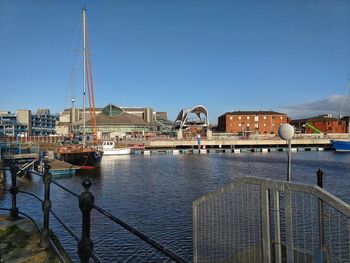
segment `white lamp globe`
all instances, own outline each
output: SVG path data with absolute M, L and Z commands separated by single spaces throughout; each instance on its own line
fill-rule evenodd
M 279 127 L 278 132 L 278 134 L 281 139 L 286 140 L 290 140 L 294 135 L 294 130 L 293 126 L 292 126 L 289 124 L 283 124 Z

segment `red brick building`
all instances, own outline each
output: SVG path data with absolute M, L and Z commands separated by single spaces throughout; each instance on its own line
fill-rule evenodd
M 218 130 L 230 133 L 243 133 L 250 132 L 264 134 L 277 134 L 279 126 L 284 123 L 288 123 L 288 118 L 286 114 L 272 111 L 235 111 L 233 112 L 228 112 L 218 117 Z
M 323 134 L 332 133 L 346 133 L 347 129 L 346 120 L 340 120 L 336 118 L 331 117 L 327 115 L 323 116 L 324 115 L 321 116 L 304 119 L 296 120 L 291 121 L 291 123 L 296 129 L 303 133 L 311 134 L 314 133 L 325 133 Z

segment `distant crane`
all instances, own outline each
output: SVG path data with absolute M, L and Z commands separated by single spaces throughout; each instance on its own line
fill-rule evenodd
M 314 133 L 319 134 L 323 134 L 323 132 L 316 128 L 312 125 L 308 123 L 307 123 L 304 125 L 314 131 Z

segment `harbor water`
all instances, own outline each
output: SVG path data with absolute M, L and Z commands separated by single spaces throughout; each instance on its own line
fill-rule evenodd
M 91 190 L 95 197 L 95 203 L 130 225 L 136 228 L 189 261 L 192 261 L 192 201 L 237 178 L 248 176 L 285 180 L 287 176 L 287 152 L 271 152 L 269 153 L 211 154 L 175 155 L 167 154 L 145 155 L 109 156 L 104 157 L 99 170 L 67 178 L 57 178 L 56 181 L 78 194 L 82 189 L 80 180 L 85 177 L 91 178 L 92 182 Z M 108 219 L 93 210 L 91 222 L 91 237 L 94 243 L 95 252 L 103 262 L 172 262 L 151 247 Z M 320 168 L 324 173 L 324 183 L 325 189 L 345 201 L 350 203 L 350 154 L 342 154 L 326 151 L 324 152 L 293 152 L 292 157 L 292 181 L 312 184 L 316 184 L 316 171 Z M 77 199 L 53 185 L 51 185 L 52 208 L 80 237 L 81 221 L 81 215 Z M 76 241 L 51 217 L 50 226 L 59 238 L 72 257 L 73 261 L 78 261 Z M 33 198 L 19 193 L 18 202 L 19 210 L 29 214 L 38 221 L 42 221 L 41 204 Z M 31 180 L 21 179 L 18 183 L 20 190 L 33 192 L 42 197 L 43 193 L 43 187 L 39 178 L 32 176 Z M 9 193 L 1 193 L 0 200 L 0 207 L 10 208 L 11 200 Z

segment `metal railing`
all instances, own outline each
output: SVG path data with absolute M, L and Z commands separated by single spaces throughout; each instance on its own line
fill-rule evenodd
M 81 262 L 88 263 L 91 257 L 96 262 L 103 262 L 96 254 L 94 250 L 94 245 L 90 233 L 91 226 L 90 221 L 91 210 L 94 209 L 101 214 L 115 223 L 121 226 L 175 262 L 185 263 L 187 261 L 172 251 L 133 227 L 110 213 L 104 209 L 94 204 L 94 196 L 89 190 L 91 183 L 90 179 L 83 179 L 82 182 L 83 190 L 79 195 L 73 192 L 64 186 L 53 180 L 50 171 L 49 173 L 50 166 L 45 164 L 43 174 L 33 171 L 27 170 L 24 172 L 42 177 L 44 188 L 44 200 L 32 193 L 20 190 L 17 186 L 17 176 L 20 171 L 24 171 L 20 166 L 12 162 L 10 166 L 11 178 L 11 188 L 7 189 L 11 194 L 12 201 L 10 209 L 6 208 L 0 208 L 0 210 L 9 210 L 9 220 L 17 220 L 20 214 L 27 216 L 31 220 L 33 221 L 41 233 L 41 240 L 39 245 L 44 248 L 52 247 L 61 262 L 65 262 L 64 255 L 63 257 L 53 240 L 53 234 L 50 228 L 50 214 L 54 216 L 55 218 L 77 243 L 79 257 Z M 69 226 L 51 209 L 50 188 L 51 183 L 79 199 L 79 205 L 82 215 L 82 226 L 81 237 L 79 238 Z M 29 216 L 20 211 L 17 207 L 17 194 L 19 193 L 27 194 L 42 202 L 43 218 L 43 224 L 41 228 L 39 228 L 36 222 Z
M 193 201 L 194 263 L 207 262 L 286 262 L 290 263 L 325 262 L 350 262 L 350 206 L 318 186 L 307 185 L 282 181 L 248 177 L 244 177 L 225 186 L 214 192 Z

